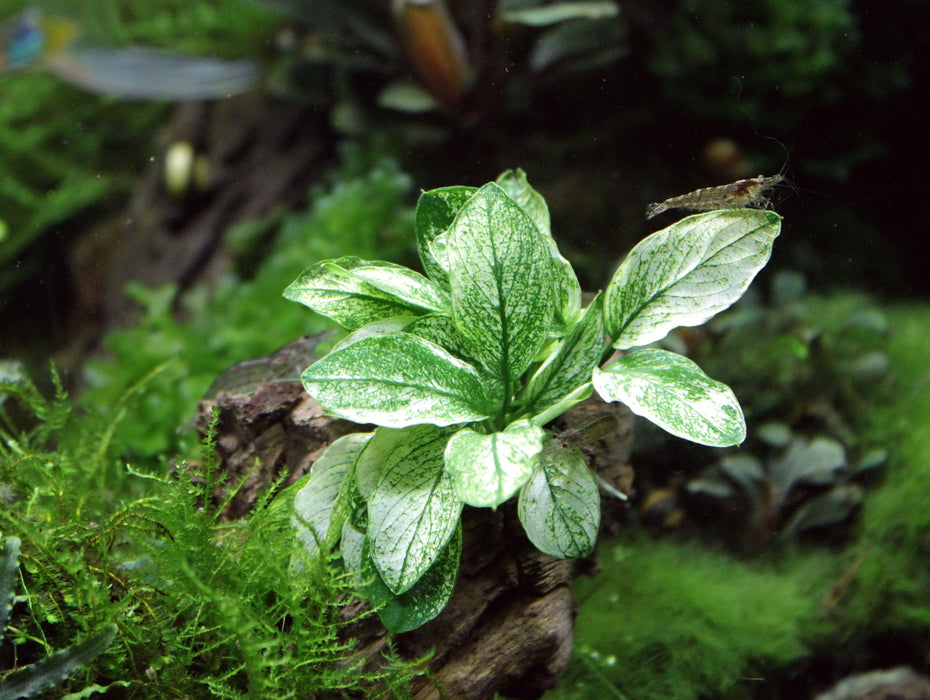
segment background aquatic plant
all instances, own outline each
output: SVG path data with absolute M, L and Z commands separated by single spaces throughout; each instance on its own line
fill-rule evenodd
M 147 310 L 138 324 L 114 331 L 102 340 L 107 353 L 84 366 L 82 381 L 85 389 L 77 400 L 84 410 L 104 413 L 128 390 L 157 367 L 162 367 L 158 381 L 141 385 L 139 399 L 127 407 L 127 419 L 115 437 L 114 448 L 141 469 L 157 466 L 158 456 L 193 450 L 194 442 L 190 421 L 200 399 L 220 372 L 242 360 L 263 356 L 308 332 L 321 332 L 326 326 L 322 321 L 309 322 L 300 309 L 280 299 L 281 279 L 290 279 L 300 273 L 306 259 L 319 259 L 350 252 L 371 256 L 380 251 L 402 259 L 406 249 L 399 236 L 412 223 L 413 212 L 403 201 L 410 188 L 410 178 L 392 160 L 373 156 L 370 163 L 353 149 L 345 149 L 343 165 L 331 171 L 331 182 L 314 187 L 307 210 L 281 211 L 273 221 L 247 221 L 226 234 L 233 257 L 232 269 L 211 287 L 193 288 L 179 298 L 173 286 L 152 290 L 134 284 L 131 295 Z

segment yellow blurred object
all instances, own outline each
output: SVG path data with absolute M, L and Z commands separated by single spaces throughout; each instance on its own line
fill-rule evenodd
M 643 519 L 648 525 L 665 529 L 673 529 L 681 525 L 686 514 L 679 506 L 675 492 L 666 488 L 658 488 L 650 492 L 643 500 L 640 506 L 640 513 Z
M 206 157 L 197 153 L 191 143 L 187 141 L 176 141 L 166 150 L 164 165 L 164 181 L 166 190 L 173 196 L 182 197 L 193 191 L 203 191 L 209 186 L 210 172 L 209 163 Z
M 456 104 L 464 94 L 468 79 L 468 63 L 463 39 L 450 14 L 444 0 L 394 0 L 394 15 L 405 51 L 416 75 L 437 98 L 450 105 Z

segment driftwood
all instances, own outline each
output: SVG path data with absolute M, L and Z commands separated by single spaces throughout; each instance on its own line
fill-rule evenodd
M 495 510 L 466 508 L 463 517 L 463 553 L 454 594 L 446 609 L 434 620 L 415 631 L 393 636 L 393 645 L 405 658 L 416 658 L 431 651 L 430 678 L 452 697 L 484 698 L 499 692 L 515 697 L 536 697 L 556 684 L 570 657 L 574 611 L 571 589 L 577 563 L 548 556 L 536 550 L 523 533 L 512 503 Z M 250 395 L 220 389 L 214 397 L 201 402 L 198 424 L 204 430 L 211 410 L 218 409 L 217 449 L 230 484 L 245 480 L 223 514 L 232 519 L 246 515 L 262 491 L 285 475 L 281 487 L 299 480 L 332 441 L 345 434 L 367 428 L 327 416 L 296 380 L 258 385 Z M 611 412 L 617 428 L 584 449 L 600 477 L 621 491 L 628 486 L 632 417 L 626 407 L 590 400 L 569 412 L 553 430 L 561 431 L 596 412 Z M 386 632 L 375 616 L 360 616 L 366 605 L 358 600 L 344 608 L 348 636 L 355 638 L 358 655 L 376 664 L 386 643 Z M 414 691 L 417 698 L 441 697 L 435 685 L 424 680 Z M 606 508 L 613 499 L 603 497 Z

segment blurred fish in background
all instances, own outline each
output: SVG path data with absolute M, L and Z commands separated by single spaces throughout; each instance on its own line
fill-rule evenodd
M 86 45 L 81 40 L 81 25 L 65 17 L 45 13 L 35 8 L 29 8 L 18 16 L 0 25 L 0 74 L 28 69 L 38 66 L 72 84 L 92 92 L 130 99 L 194 100 L 222 98 L 245 92 L 255 85 L 260 75 L 256 63 L 245 59 L 229 61 L 213 57 L 187 55 L 139 46 L 113 47 Z

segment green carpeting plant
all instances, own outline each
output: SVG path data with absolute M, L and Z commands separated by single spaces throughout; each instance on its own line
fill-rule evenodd
M 546 203 L 518 170 L 480 188 L 448 187 L 421 194 L 415 224 L 419 255 L 427 277 L 395 264 L 344 257 L 315 264 L 303 272 L 284 294 L 342 325 L 351 334 L 302 374 L 303 386 L 331 415 L 379 426 L 373 433 L 354 433 L 334 443 L 315 465 L 294 506 L 298 537 L 310 553 L 338 547 L 348 570 L 357 573 L 390 631 L 414 629 L 441 612 L 452 592 L 461 550 L 460 518 L 464 505 L 495 508 L 518 495 L 518 515 L 530 540 L 542 551 L 558 557 L 586 556 L 594 547 L 600 516 L 598 483 L 579 450 L 555 439 L 543 426 L 596 391 L 605 401 L 619 401 L 674 435 L 710 446 L 735 445 L 745 438 L 744 414 L 730 388 L 707 377 L 691 360 L 659 348 L 630 349 L 656 342 L 677 326 L 700 324 L 736 301 L 768 260 L 781 220 L 774 212 L 753 210 L 716 211 L 689 217 L 645 239 L 629 253 L 605 291 L 583 309 L 578 278 L 553 241 Z

